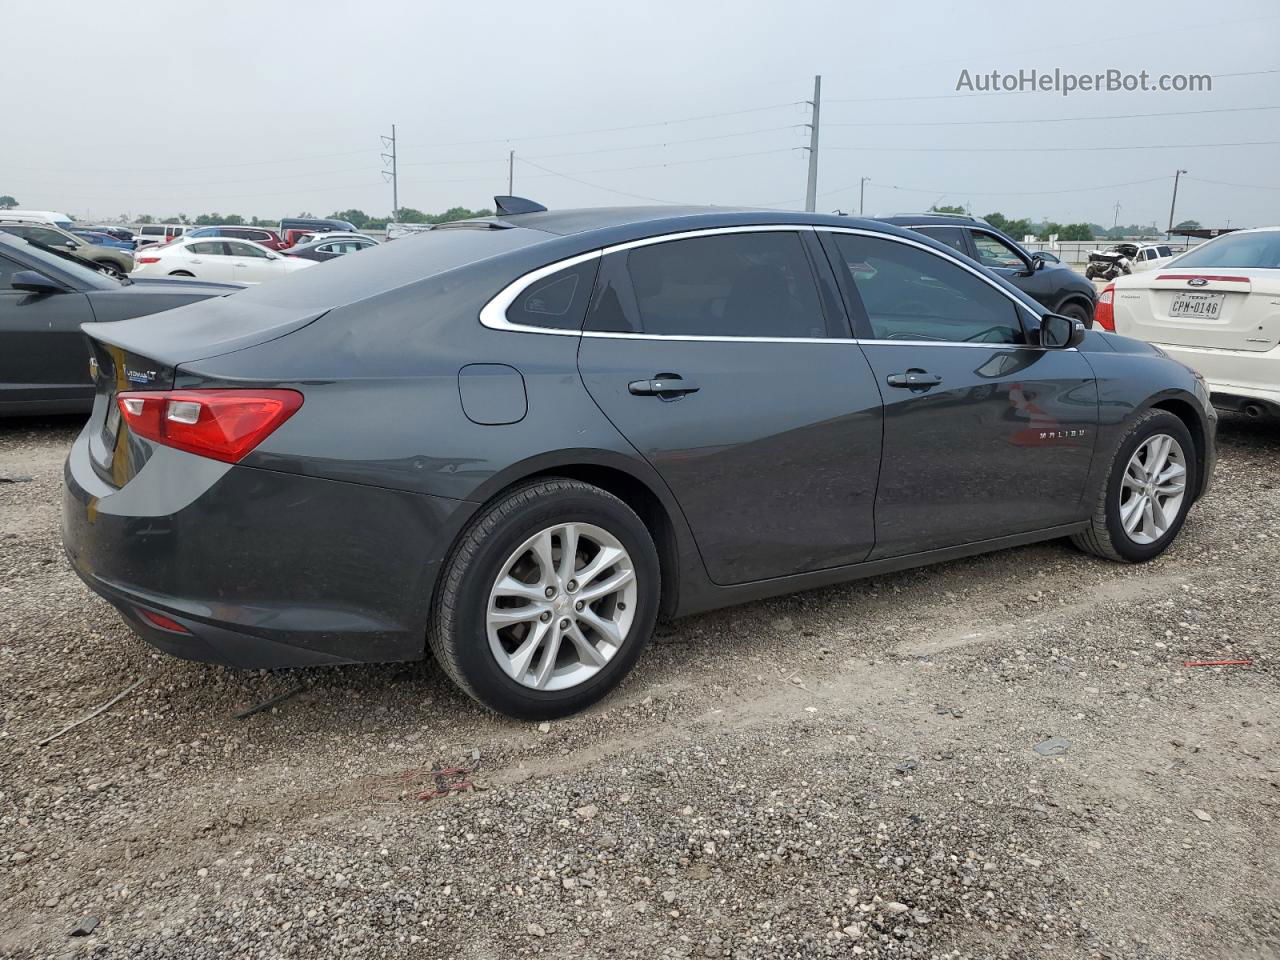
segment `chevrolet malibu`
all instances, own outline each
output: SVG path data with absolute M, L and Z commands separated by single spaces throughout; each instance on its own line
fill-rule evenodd
M 655 620 L 1031 542 L 1068 537 L 1085 550 L 1117 562 L 1146 562 L 1169 547 L 1213 475 L 1215 418 L 1203 380 L 1156 348 L 1052 314 L 998 276 L 933 239 L 881 222 L 808 214 L 692 208 L 551 211 L 519 198 L 499 198 L 497 217 L 449 225 L 238 294 L 143 319 L 85 326 L 98 362 L 95 410 L 66 462 L 63 531 L 71 564 L 146 641 L 177 656 L 249 668 L 421 659 L 429 649 L 460 688 L 490 708 L 524 719 L 563 716 L 599 700 L 629 672 L 649 640 Z

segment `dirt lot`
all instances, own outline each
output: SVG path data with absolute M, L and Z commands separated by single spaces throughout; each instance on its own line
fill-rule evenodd
M 762 603 L 666 625 L 631 680 L 595 711 L 544 727 L 495 718 L 455 692 L 432 663 L 256 674 L 188 664 L 151 653 L 69 571 L 58 542 L 60 464 L 76 422 L 0 422 L 0 477 L 32 479 L 0 488 L 0 956 L 157 958 L 590 957 L 1270 958 L 1280 956 L 1280 694 L 1275 665 L 1280 517 L 1280 427 L 1225 419 L 1217 484 L 1169 555 L 1143 568 L 1121 568 L 1052 543 Z M 109 711 L 42 748 L 34 744 L 141 678 L 143 684 Z M 301 683 L 306 691 L 244 720 L 234 713 Z M 1252 658 L 1252 667 L 1185 668 L 1183 660 Z M 462 776 L 430 770 L 464 767 L 475 791 L 448 791 Z M 98 921 L 90 936 L 70 935 L 85 917 Z

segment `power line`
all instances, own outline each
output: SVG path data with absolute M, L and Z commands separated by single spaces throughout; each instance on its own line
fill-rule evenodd
M 1280 190 L 1280 186 L 1272 185 L 1245 184 L 1221 181 L 1188 176 L 1186 179 L 1197 182 L 1226 186 L 1239 188 L 1269 190 L 1273 191 Z
M 1019 146 L 997 147 L 915 147 L 893 146 L 832 146 L 825 149 L 843 151 L 914 152 L 967 152 L 990 153 L 1029 152 L 1049 152 L 1053 153 L 1169 149 L 1190 149 L 1278 145 L 1280 141 L 1246 141 L 1240 142 L 1131 145 L 1112 145 L 1081 147 L 1023 147 Z
M 738 110 L 706 114 L 696 116 L 611 127 L 553 133 L 533 134 L 435 143 L 431 144 L 431 148 L 496 143 L 524 142 L 523 141 L 572 137 L 650 128 L 742 115 L 796 106 L 804 101 L 791 101 L 785 103 L 781 103 Z
M 674 201 L 621 191 L 584 180 L 574 176 L 556 171 L 524 158 L 518 156 L 518 161 L 543 171 L 544 174 L 568 180 L 586 186 L 620 196 L 668 205 L 690 205 L 680 201 Z
M 828 99 L 827 103 L 864 103 L 945 100 L 978 97 L 1014 96 L 1030 93 L 1059 93 L 1055 91 L 1047 91 L 1034 90 L 1030 91 L 1006 91 L 967 93 L 959 93 L 889 97 L 839 98 Z M 1217 79 L 1270 74 L 1280 73 L 1280 69 L 1263 69 L 1265 70 L 1245 71 L 1208 75 L 1213 79 Z
M 1241 112 L 1279 110 L 1279 106 L 1215 108 L 1199 110 L 1156 112 L 1110 115 L 1045 118 L 980 120 L 948 121 L 871 121 L 826 123 L 829 127 L 909 127 L 954 126 L 1046 123 L 1164 117 Z
M 761 134 L 784 130 L 794 130 L 797 125 L 785 125 L 731 133 L 653 143 L 536 155 L 536 159 L 554 159 L 658 148 L 695 143 L 707 142 Z M 400 165 L 405 166 L 433 166 L 466 165 L 482 163 L 501 163 L 505 161 L 500 158 L 474 158 L 476 159 L 415 161 Z

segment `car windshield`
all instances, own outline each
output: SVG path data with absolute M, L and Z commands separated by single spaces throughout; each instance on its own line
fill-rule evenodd
M 1231 234 L 1214 240 L 1195 248 L 1177 259 L 1176 265 L 1180 267 L 1219 267 L 1280 269 L 1280 230 Z
M 58 271 L 72 276 L 76 282 L 97 289 L 112 289 L 133 282 L 127 278 L 118 279 L 90 267 L 84 261 L 72 254 L 50 247 L 38 242 L 14 237 L 15 242 L 25 243 L 27 248 L 25 252 L 34 259 L 47 263 Z

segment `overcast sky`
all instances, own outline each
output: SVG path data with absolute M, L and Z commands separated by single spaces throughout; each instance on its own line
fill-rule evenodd
M 1280 223 L 1280 110 L 1238 110 L 1280 106 L 1280 72 L 1215 77 L 1212 92 L 956 95 L 960 72 L 1103 71 L 1227 74 L 1280 69 L 1280 6 L 1273 0 L 1000 4 L 808 2 L 494 2 L 157 2 L 5 3 L 0 188 L 29 208 L 62 210 L 83 218 L 216 212 L 274 217 L 352 208 L 383 216 L 392 206 L 391 187 L 383 181 L 380 134 L 399 128 L 400 204 L 434 212 L 456 205 L 484 207 L 506 189 L 508 149 L 516 149 L 515 192 L 554 207 L 612 205 L 647 200 L 803 208 L 808 109 L 814 74 L 823 75 L 818 210 L 857 210 L 859 179 L 867 176 L 867 214 L 919 211 L 934 203 L 968 204 L 974 212 L 1104 223 L 1144 223 L 1166 224 L 1174 169 L 1190 171 L 1179 187 L 1178 216 L 1213 226 Z M 972 123 L 1172 112 L 1184 115 L 1061 122 Z

